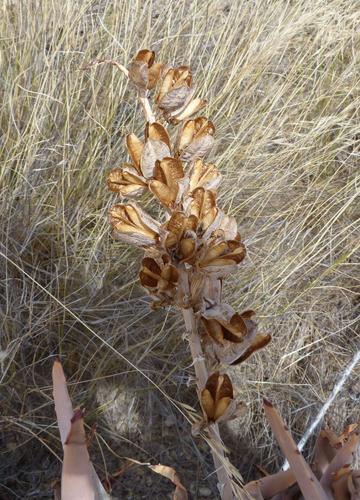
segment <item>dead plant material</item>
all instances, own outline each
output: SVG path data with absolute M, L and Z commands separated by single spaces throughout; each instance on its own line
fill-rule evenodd
M 147 190 L 163 208 L 164 215 L 159 222 L 154 220 L 136 204 L 117 204 L 109 212 L 114 236 L 125 242 L 147 248 L 140 273 L 140 281 L 153 298 L 153 307 L 173 305 L 182 309 L 197 379 L 198 395 L 203 411 L 200 428 L 208 431 L 214 446 L 213 454 L 219 481 L 219 490 L 223 499 L 233 499 L 231 474 L 225 464 L 226 459 L 217 424 L 239 414 L 228 374 L 210 373 L 214 366 L 243 362 L 254 352 L 269 343 L 270 336 L 256 333 L 257 326 L 253 319 L 253 310 L 239 314 L 221 301 L 221 280 L 236 269 L 245 257 L 246 253 L 234 218 L 227 216 L 218 206 L 217 197 L 220 175 L 215 165 L 205 163 L 204 158 L 210 151 L 214 142 L 215 126 L 206 116 L 191 119 L 182 124 L 176 141 L 172 145 L 169 133 L 152 111 L 147 91 L 160 79 L 160 89 L 155 99 L 161 114 L 171 125 L 180 123 L 199 111 L 206 104 L 203 99 L 194 99 L 195 88 L 190 68 L 186 66 L 166 69 L 161 79 L 161 65 L 154 67 L 155 53 L 147 48 L 138 52 L 129 69 L 128 76 L 136 86 L 144 109 L 146 119 L 144 141 L 131 134 L 127 136 L 126 145 L 133 164 L 110 171 L 108 178 L 109 189 L 125 196 L 139 196 Z M 199 329 L 201 323 L 204 331 Z
M 72 500 L 76 498 L 87 500 L 108 500 L 110 499 L 95 471 L 89 456 L 83 418 L 84 412 L 80 409 L 73 410 L 66 383 L 66 379 L 60 361 L 56 360 L 54 363 L 52 372 L 54 401 L 59 430 L 64 452 L 61 483 L 61 500 Z
M 290 469 L 266 476 L 259 480 L 248 483 L 244 488 L 255 498 L 261 500 L 274 500 L 280 498 L 285 498 L 290 500 L 299 498 L 300 493 L 305 500 L 341 500 L 345 499 L 354 500 L 360 498 L 360 470 L 350 468 L 354 462 L 354 457 L 359 441 L 359 435 L 356 431 L 357 423 L 346 428 L 341 436 L 337 436 L 329 427 L 321 431 L 315 445 L 314 464 L 308 464 L 298 449 L 288 429 L 280 415 L 271 403 L 264 399 L 264 410 L 272 430 L 281 449 L 290 464 Z

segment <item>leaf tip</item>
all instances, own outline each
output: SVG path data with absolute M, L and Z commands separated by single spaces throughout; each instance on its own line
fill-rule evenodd
M 79 420 L 83 419 L 85 411 L 83 410 L 85 409 L 78 408 L 76 409 L 75 410 L 73 416 L 71 419 L 71 423 L 74 423 Z
M 263 401 L 264 406 L 271 407 L 272 409 L 273 405 L 269 400 L 264 397 L 263 400 Z

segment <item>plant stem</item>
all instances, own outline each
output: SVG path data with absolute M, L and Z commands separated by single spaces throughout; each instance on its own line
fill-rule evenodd
M 196 376 L 197 390 L 199 401 L 200 401 L 202 391 L 205 387 L 208 377 L 208 372 L 206 367 L 204 355 L 202 349 L 200 337 L 198 333 L 197 324 L 194 311 L 192 307 L 182 308 L 183 316 Z M 217 423 L 209 426 L 209 433 L 210 439 L 215 448 L 211 450 L 218 479 L 218 486 L 222 500 L 233 500 L 234 496 L 232 492 L 231 479 L 223 463 L 226 459 Z M 186 269 L 183 267 L 180 271 L 180 276 L 179 285 L 184 298 L 190 298 L 189 278 Z
M 156 121 L 155 116 L 153 112 L 149 101 L 146 95 L 142 96 L 139 94 L 138 98 L 143 107 L 144 114 L 147 122 L 152 123 Z M 129 77 L 129 71 L 121 64 L 115 61 L 107 61 L 109 62 L 117 67 L 119 70 L 123 72 L 125 76 Z
M 147 122 L 152 123 L 156 121 L 155 116 L 153 112 L 149 101 L 146 95 L 142 97 L 139 93 L 138 99 L 142 105 L 145 117 Z M 114 60 L 110 59 L 101 59 L 92 62 L 91 64 L 85 67 L 86 68 L 90 67 L 94 65 L 106 64 L 110 64 L 116 67 L 129 79 L 129 72 L 127 68 L 121 64 Z
M 151 106 L 147 97 L 146 96 L 142 97 L 139 94 L 139 100 L 141 103 L 143 107 L 144 114 L 147 121 L 147 122 L 152 123 L 153 123 L 156 121 L 155 116 L 152 110 Z

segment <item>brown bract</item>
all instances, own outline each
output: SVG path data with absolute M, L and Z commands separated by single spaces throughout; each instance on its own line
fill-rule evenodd
M 142 95 L 148 90 L 154 88 L 160 77 L 164 65 L 160 63 L 155 63 L 155 52 L 145 49 L 144 49 L 139 51 L 129 66 L 129 78 L 135 85 Z
M 167 120 L 173 123 L 177 123 L 189 117 L 200 110 L 206 105 L 206 101 L 198 98 L 192 99 L 196 89 L 192 85 L 192 76 L 189 66 L 179 66 L 181 67 L 168 69 L 164 77 L 157 99 L 157 104 Z
M 180 187 L 180 180 L 184 178 L 184 172 L 181 160 L 169 157 L 166 157 L 161 160 L 157 160 L 155 164 L 154 175 L 154 179 L 149 182 L 149 187 L 150 189 L 163 205 L 173 208 L 175 204 L 179 202 L 183 191 Z
M 212 122 L 205 117 L 199 117 L 195 119 L 187 121 L 184 125 L 181 131 L 178 139 L 177 148 L 181 158 L 185 161 L 192 161 L 204 157 L 209 152 L 213 145 L 214 139 L 215 128 Z
M 159 224 L 147 214 L 137 205 L 135 203 L 127 205 L 123 204 L 118 204 L 110 209 L 110 223 L 113 229 L 113 233 L 114 237 L 128 243 L 138 246 L 148 247 L 157 243 L 159 239 Z
M 205 388 L 201 394 L 201 404 L 209 422 L 218 422 L 226 413 L 233 399 L 233 388 L 229 377 L 225 374 L 219 374 L 219 372 L 215 372 L 207 380 Z

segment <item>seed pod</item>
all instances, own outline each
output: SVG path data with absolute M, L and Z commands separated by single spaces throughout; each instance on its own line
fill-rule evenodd
M 178 140 L 177 151 L 183 161 L 192 161 L 204 157 L 209 152 L 213 145 L 214 139 L 215 128 L 212 122 L 205 117 L 199 117 L 195 119 L 187 121 L 184 125 Z
M 216 197 L 214 192 L 206 190 L 204 188 L 200 187 L 193 191 L 192 196 L 188 210 L 189 214 L 194 216 L 197 218 L 200 232 L 205 232 L 214 222 L 218 214 L 218 209 L 216 203 Z
M 159 224 L 147 214 L 143 211 L 135 203 L 126 205 L 118 204 L 110 209 L 110 223 L 113 228 L 113 233 L 114 237 L 128 243 L 144 247 L 155 245 L 159 239 Z
M 229 306 L 223 303 L 222 305 L 211 308 L 202 313 L 201 320 L 207 334 L 216 342 L 223 345 L 227 341 L 235 343 L 241 343 L 256 328 L 256 324 L 252 319 L 255 314 L 253 311 L 245 311 L 241 314 L 237 313 Z
M 141 95 L 145 94 L 146 90 L 150 90 L 155 87 L 156 84 L 160 77 L 164 65 L 160 63 L 154 63 L 155 59 L 155 52 L 151 51 L 147 49 L 143 49 L 138 52 L 134 59 L 130 64 L 129 69 L 129 77 L 138 89 Z
M 177 282 L 179 277 L 179 273 L 176 267 L 166 262 L 166 256 L 162 256 L 164 257 L 156 259 L 152 257 L 145 257 L 142 262 L 142 268 L 140 272 L 140 281 L 142 285 L 150 291 L 152 295 L 160 295 L 164 294 L 168 296 L 174 296 Z
M 201 258 L 198 263 L 200 268 L 208 273 L 213 274 L 219 277 L 224 277 L 236 269 L 236 265 L 240 263 L 245 257 L 246 253 L 245 246 L 239 241 L 231 240 L 229 241 L 224 241 L 218 242 L 214 241 L 210 241 L 208 246 L 204 251 Z
M 198 223 L 196 216 L 186 216 L 183 212 L 175 211 L 165 226 L 165 230 L 167 233 L 164 243 L 165 248 L 169 251 L 173 253 L 175 257 L 184 262 L 190 262 L 194 256 L 196 249 L 197 239 L 196 230 Z
M 171 147 L 169 135 L 164 127 L 160 123 L 154 122 L 145 126 L 145 142 L 141 141 L 135 134 L 129 134 L 126 138 L 126 143 L 129 154 L 133 162 L 133 166 L 141 177 L 145 179 L 153 178 L 155 164 L 157 160 L 161 160 L 165 157 L 169 157 Z
M 131 166 L 125 166 L 122 168 L 117 168 L 110 171 L 107 178 L 108 187 L 110 191 L 116 192 L 124 196 L 135 196 L 141 193 L 147 186 L 146 180 L 142 177 L 137 174 L 137 170 Z
M 173 123 L 177 123 L 189 117 L 200 110 L 206 105 L 206 101 L 200 98 L 192 99 L 196 88 L 192 86 L 192 78 L 189 66 L 181 66 L 177 68 L 170 68 L 165 75 L 157 99 L 157 104 L 167 120 Z
M 192 192 L 197 188 L 201 187 L 207 190 L 213 190 L 217 188 L 220 182 L 221 177 L 215 165 L 213 164 L 205 164 L 201 159 L 197 159 L 194 163 L 191 170 L 189 186 L 189 191 Z
M 154 180 L 149 181 L 149 189 L 155 194 L 162 204 L 168 207 L 172 207 L 177 200 L 180 188 L 179 181 L 184 178 L 184 173 L 181 160 L 169 157 L 166 157 L 161 160 L 156 161 L 154 173 Z
M 177 68 L 170 68 L 165 75 L 157 98 L 157 103 L 160 109 L 168 113 L 175 112 L 183 107 L 186 102 L 192 97 L 194 90 L 192 86 L 192 77 L 190 69 L 188 66 L 181 66 Z
M 208 421 L 212 422 L 216 422 L 224 415 L 233 399 L 233 388 L 229 377 L 225 374 L 220 375 L 218 371 L 208 378 L 205 388 L 201 394 L 201 404 L 205 414 L 206 414 Z

